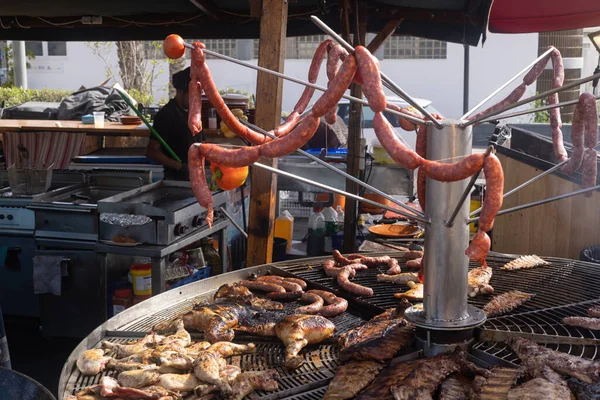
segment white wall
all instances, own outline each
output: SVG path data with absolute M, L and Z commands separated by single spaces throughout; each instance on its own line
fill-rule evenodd
M 382 70 L 406 91 L 413 96 L 432 100 L 435 107 L 447 117 L 459 118 L 462 114 L 463 94 L 463 46 L 455 44 L 447 44 L 447 59 L 435 60 L 382 60 Z M 538 34 L 516 35 L 489 34 L 485 46 L 471 49 L 470 106 L 474 105 L 516 73 L 537 56 Z M 56 88 L 77 90 L 81 85 L 92 86 L 103 81 L 106 77 L 106 68 L 104 62 L 93 54 L 90 48 L 81 42 L 68 42 L 67 57 L 38 57 L 31 62 L 33 68 L 28 71 L 29 87 L 34 88 Z M 218 88 L 233 88 L 254 93 L 256 85 L 256 71 L 221 60 L 209 60 L 208 63 Z M 303 89 L 300 85 L 286 81 L 284 85 L 283 110 L 289 110 L 293 108 Z M 306 80 L 310 60 L 286 60 L 285 65 L 285 73 Z M 167 94 L 164 90 L 167 84 L 168 66 L 164 63 L 165 72 L 158 77 L 154 84 L 156 100 L 166 99 Z M 108 57 L 114 71 L 118 73 L 116 50 L 111 53 Z M 521 82 L 520 78 L 496 97 L 497 101 Z M 326 78 L 323 64 L 317 84 L 326 86 Z M 45 66 L 54 67 L 54 73 L 38 69 Z M 525 95 L 534 93 L 536 89 L 532 86 Z

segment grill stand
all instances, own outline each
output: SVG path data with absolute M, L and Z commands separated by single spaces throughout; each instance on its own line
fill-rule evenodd
M 469 237 L 468 226 L 461 221 L 467 221 L 469 212 L 468 203 L 463 202 L 456 216 L 457 223 L 449 227 L 445 223 L 453 212 L 468 184 L 467 179 L 455 182 L 442 182 L 427 178 L 426 187 L 426 213 L 431 221 L 425 240 L 426 256 L 424 260 L 424 303 L 410 308 L 406 313 L 406 318 L 420 328 L 421 333 L 418 337 L 426 356 L 433 355 L 453 349 L 458 344 L 467 344 L 473 339 L 473 328 L 485 322 L 485 314 L 480 310 L 467 304 L 467 281 L 469 261 L 464 252 L 468 245 Z M 451 163 L 459 161 L 464 157 L 471 154 L 472 134 L 470 127 L 460 128 L 456 121 L 444 120 L 442 130 L 428 125 L 427 136 L 427 159 Z

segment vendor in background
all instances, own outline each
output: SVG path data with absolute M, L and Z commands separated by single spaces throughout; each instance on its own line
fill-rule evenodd
M 194 138 L 188 127 L 188 114 L 189 100 L 188 85 L 190 81 L 190 67 L 173 75 L 172 83 L 176 91 L 175 97 L 159 110 L 154 119 L 153 126 L 157 132 L 172 149 L 182 161 L 180 162 L 170 157 L 159 141 L 151 135 L 146 151 L 146 157 L 164 166 L 164 180 L 189 180 L 188 162 L 188 149 L 194 142 L 205 140 L 202 132 Z

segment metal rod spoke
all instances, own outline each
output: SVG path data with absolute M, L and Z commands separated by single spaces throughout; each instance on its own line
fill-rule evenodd
M 505 88 L 511 83 L 524 73 L 531 69 L 534 65 L 552 52 L 554 48 L 550 48 L 536 59 L 516 74 L 501 86 L 472 108 L 460 118 L 461 121 L 464 120 L 476 110 Z
M 472 120 L 467 121 L 461 124 L 461 127 L 464 127 L 479 123 L 484 120 L 500 114 L 504 112 L 528 103 L 538 99 L 540 99 L 559 92 L 564 91 L 596 79 L 600 78 L 600 73 L 597 73 L 590 76 L 576 80 L 572 82 L 561 87 L 555 88 L 542 93 L 540 93 L 512 104 L 506 106 L 490 114 L 481 116 Z
M 285 176 L 292 179 L 335 193 L 345 196 L 348 198 L 352 198 L 358 201 L 369 204 L 388 210 L 406 217 L 426 224 L 430 224 L 429 220 L 411 213 L 411 214 L 405 212 L 369 199 L 335 188 L 329 186 L 303 177 L 280 170 L 257 162 L 252 165 L 279 175 Z
M 444 222 L 447 227 L 452 227 L 455 219 L 468 195 L 475 184 L 483 169 L 482 167 L 477 173 L 472 176 L 469 183 L 465 189 L 454 210 L 449 219 Z M 485 153 L 484 157 L 487 157 L 492 151 L 494 149 L 493 146 L 489 146 Z
M 245 231 L 233 218 L 222 206 L 219 209 L 225 216 L 246 239 L 248 239 L 248 235 Z
M 384 85 L 397 95 L 401 97 L 411 105 L 417 109 L 433 123 L 438 129 L 442 129 L 442 124 L 437 121 L 432 115 L 413 99 L 413 98 L 397 85 L 380 70 L 380 75 Z M 311 20 L 326 33 L 346 49 L 350 54 L 354 53 L 354 48 L 339 35 L 317 17 L 315 16 L 311 16 Z
M 555 108 L 576 104 L 580 101 L 578 99 L 560 103 L 543 106 L 538 108 L 534 108 L 526 110 L 516 112 L 502 115 L 500 115 L 482 120 L 481 123 L 492 122 L 501 119 L 510 118 L 537 112 L 545 111 L 550 109 Z M 594 97 L 600 100 L 600 94 Z
M 264 72 L 298 84 L 313 88 L 317 90 L 325 92 L 328 88 L 299 79 L 262 67 L 245 62 L 207 49 L 203 49 L 203 52 L 218 58 L 262 72 Z M 428 121 L 394 110 L 386 108 L 386 112 L 399 116 L 417 124 L 427 124 Z M 356 97 L 344 94 L 342 97 L 351 101 L 359 103 L 368 106 L 368 100 L 360 99 Z
M 502 210 L 498 212 L 497 216 L 500 216 L 509 213 L 525 209 L 540 205 L 559 200 L 585 193 L 600 189 L 600 184 L 595 186 L 578 190 L 570 193 L 564 194 L 541 200 L 536 201 L 529 203 Z M 467 224 L 471 223 L 478 220 L 480 216 L 476 216 L 478 217 L 471 218 L 466 221 Z
M 296 152 L 310 159 L 332 171 L 333 171 L 350 180 L 380 195 L 401 207 L 425 219 L 426 215 L 406 205 L 405 204 L 382 191 L 339 169 L 333 166 L 321 159 L 299 148 Z M 244 124 L 271 138 L 276 138 L 276 136 L 261 128 L 245 120 L 239 120 Z
M 502 198 L 505 198 L 511 195 L 529 185 L 540 179 L 545 176 L 553 172 L 562 166 L 566 164 L 569 160 L 568 159 L 564 161 L 541 173 L 527 181 L 505 193 Z M 474 216 L 479 214 L 481 210 L 481 207 L 472 212 L 469 216 Z

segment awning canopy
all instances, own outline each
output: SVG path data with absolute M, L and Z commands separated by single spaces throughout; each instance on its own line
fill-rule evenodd
M 171 33 L 177 33 L 186 38 L 259 38 L 260 0 L 180 0 L 158 1 L 136 0 L 19 0 L 5 3 L 0 10 L 0 40 L 94 41 L 133 40 L 161 40 Z M 368 7 L 368 31 L 376 33 L 391 19 L 404 18 L 394 34 L 418 36 L 476 46 L 485 34 L 489 12 L 492 0 L 379 0 L 364 2 Z M 310 21 L 310 15 L 316 15 L 336 31 L 340 32 L 340 1 L 312 0 L 289 1 L 287 36 L 322 34 L 321 30 Z
M 493 33 L 525 33 L 555 31 L 600 26 L 600 0 L 494 0 L 489 19 L 489 31 Z

